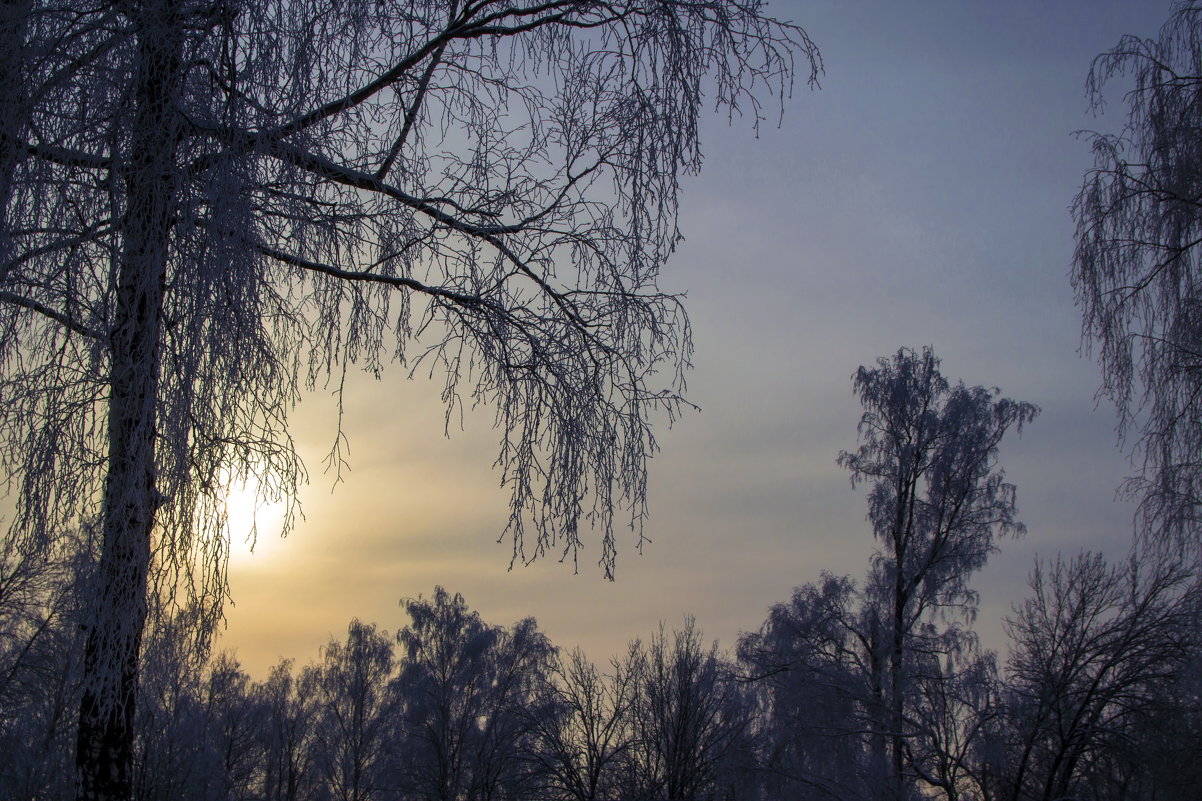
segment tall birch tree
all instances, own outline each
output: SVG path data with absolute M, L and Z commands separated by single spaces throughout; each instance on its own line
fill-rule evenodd
M 917 352 L 903 347 L 891 359 L 879 359 L 875 367 L 860 367 L 852 379 L 864 409 L 859 426 L 859 449 L 839 455 L 839 463 L 851 471 L 853 483 L 870 482 L 868 519 L 880 544 L 865 595 L 880 611 L 888 641 L 884 693 L 887 710 L 878 725 L 889 742 L 888 796 L 896 801 L 913 796 L 907 741 L 912 729 L 906 719 L 906 705 L 914 690 L 914 669 L 922 640 L 939 652 L 923 622 L 975 609 L 975 596 L 967 579 L 985 564 L 998 536 L 1023 531 L 1015 516 L 1015 487 L 1005 481 L 996 461 L 1002 436 L 1012 427 L 1019 431 L 1039 413 L 1036 405 L 997 397 L 999 390 L 950 384 L 939 370 L 939 361 L 929 347 Z
M 251 476 L 269 499 L 291 500 L 305 475 L 288 430 L 289 413 L 305 388 L 339 387 L 352 365 L 378 374 L 388 361 L 438 376 L 449 411 L 458 403 L 491 405 L 500 434 L 498 465 L 512 494 L 508 526 L 516 560 L 557 549 L 575 560 L 585 530 L 597 530 L 602 569 L 614 570 L 616 516 L 628 515 L 640 542 L 654 411 L 677 412 L 692 345 L 680 298 L 657 288 L 658 273 L 675 246 L 678 176 L 699 168 L 698 120 L 704 102 L 759 122 L 790 91 L 796 58 L 812 79 L 820 65 L 803 30 L 765 17 L 757 0 L 541 0 L 501 4 L 495 0 L 117 0 L 28 0 L 2 4 L 0 34 L 0 473 L 17 502 L 10 535 L 35 550 L 47 530 L 99 517 L 101 546 L 86 648 L 77 756 L 80 798 L 127 798 L 139 651 L 151 593 L 181 587 L 215 619 L 226 592 L 223 487 Z M 343 459 L 340 433 L 330 458 Z

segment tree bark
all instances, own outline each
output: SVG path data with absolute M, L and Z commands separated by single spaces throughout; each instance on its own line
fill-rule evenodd
M 174 12 L 175 0 L 142 5 L 133 21 L 138 35 L 138 70 L 128 159 L 124 168 L 125 220 L 114 314 L 110 331 L 110 394 L 108 400 L 108 472 L 104 489 L 102 549 L 93 599 L 93 617 L 85 646 L 84 681 L 77 741 L 77 798 L 83 801 L 123 800 L 130 798 L 139 654 L 147 613 L 147 588 L 155 512 L 160 503 L 155 476 L 155 440 L 160 368 L 160 335 L 171 222 L 176 193 L 175 156 L 179 129 L 174 101 L 182 40 Z
M 891 793 L 894 801 L 903 801 L 905 796 L 903 775 L 904 769 L 904 744 L 903 727 L 904 695 L 907 690 L 903 677 L 907 633 L 905 623 L 907 601 L 902 584 L 902 560 L 899 558 L 894 581 L 892 636 L 890 655 L 890 700 L 891 774 Z

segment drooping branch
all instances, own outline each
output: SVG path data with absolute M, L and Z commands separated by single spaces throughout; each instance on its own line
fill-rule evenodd
M 61 166 L 110 171 L 113 162 L 108 158 L 66 147 L 17 141 L 13 143 L 18 151 L 30 156 Z M 0 130 L 0 145 L 8 145 L 11 140 Z
M 107 337 L 105 333 L 89 327 L 71 317 L 40 302 L 14 293 L 6 290 L 0 290 L 0 302 L 6 303 L 33 311 L 47 318 L 56 322 L 65 328 L 77 334 L 102 342 L 106 341 Z
M 353 271 L 299 257 L 261 243 L 254 246 L 263 254 L 277 261 L 310 271 L 349 281 L 377 283 L 416 291 L 429 296 L 443 299 L 467 307 L 488 307 L 495 311 L 504 311 L 501 307 L 478 296 L 464 294 L 443 288 L 425 284 L 409 277 L 390 275 L 368 271 Z
M 66 523 L 103 510 L 103 597 L 112 600 L 89 635 L 86 685 L 96 689 L 81 718 L 84 787 L 131 775 L 133 729 L 103 721 L 91 712 L 133 709 L 138 644 L 146 614 L 183 600 L 197 609 L 194 636 L 203 643 L 227 598 L 228 520 L 220 483 L 253 476 L 273 499 L 292 503 L 305 475 L 287 426 L 303 390 L 341 380 L 351 364 L 379 373 L 386 357 L 439 375 L 448 412 L 465 396 L 493 408 L 500 441 L 496 465 L 512 495 L 505 531 L 523 562 L 560 543 L 573 564 L 588 528 L 597 530 L 598 562 L 611 579 L 616 565 L 615 516 L 626 513 L 641 546 L 654 412 L 678 413 L 691 349 L 689 324 L 678 297 L 659 292 L 657 278 L 676 242 L 679 175 L 700 166 L 697 124 L 709 75 L 723 109 L 762 92 L 784 99 L 796 49 L 816 68 L 817 51 L 797 29 L 762 16 L 759 3 L 559 0 L 402 0 L 381 4 L 320 0 L 200 5 L 184 0 L 81 6 L 24 1 L 32 16 L 13 68 L 0 71 L 0 94 L 15 111 L 0 148 L 4 214 L 0 289 L 11 336 L 0 337 L 0 479 L 21 489 L 19 526 Z M 107 347 L 79 347 L 76 337 L 107 326 Z M 411 298 L 425 308 L 415 326 Z

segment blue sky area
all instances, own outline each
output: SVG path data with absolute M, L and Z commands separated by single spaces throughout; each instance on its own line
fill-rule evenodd
M 758 627 L 770 606 L 825 570 L 863 576 L 873 547 L 863 487 L 853 490 L 834 458 L 854 446 L 860 409 L 849 380 L 854 369 L 905 346 L 933 345 L 947 377 L 990 386 L 1044 408 L 1034 425 L 1003 443 L 1001 459 L 1030 532 L 1021 540 L 1007 542 L 975 581 L 983 602 L 977 625 L 987 645 L 1004 648 L 1001 620 L 1023 593 L 1033 557 L 1090 548 L 1121 558 L 1130 538 L 1132 507 L 1114 496 L 1130 465 L 1115 441 L 1113 408 L 1095 402 L 1097 367 L 1079 354 L 1079 320 L 1068 279 L 1074 232 L 1069 207 L 1092 156 L 1076 129 L 1119 130 L 1125 113 L 1118 89 L 1102 117 L 1091 114 L 1084 91 L 1090 60 L 1127 33 L 1153 36 L 1169 13 L 1168 2 L 827 2 L 771 3 L 771 14 L 801 24 L 822 51 L 826 71 L 816 92 L 799 81 L 780 127 L 709 118 L 703 132 L 704 172 L 685 181 L 680 225 L 686 239 L 664 273 L 664 288 L 687 292 L 698 347 L 688 397 L 703 409 L 658 432 L 663 452 L 652 462 L 650 544 L 641 556 L 621 541 L 616 583 L 605 583 L 592 550 L 581 555 L 579 576 L 553 559 L 508 572 L 509 545 L 495 541 L 504 524 L 506 496 L 491 468 L 497 442 L 487 413 L 468 416 L 464 430 L 444 439 L 437 387 L 391 371 L 382 382 L 357 378 L 347 411 L 352 471 L 333 494 L 319 462 L 333 435 L 331 405 L 320 395 L 302 404 L 300 439 L 314 476 L 303 498 L 307 518 L 285 542 L 263 538 L 254 555 L 236 554 L 232 568 L 234 606 L 223 641 L 256 676 L 284 655 L 305 663 L 355 615 L 393 631 L 405 621 L 397 600 L 444 584 L 495 624 L 533 615 L 558 646 L 580 646 L 601 663 L 632 639 L 692 612 L 707 635 L 730 647 L 739 631 Z

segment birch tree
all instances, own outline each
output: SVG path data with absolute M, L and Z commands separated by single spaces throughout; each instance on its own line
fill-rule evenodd
M 299 801 L 305 797 L 304 790 L 313 782 L 317 712 L 316 689 L 320 679 L 320 668 L 312 665 L 294 677 L 291 660 L 283 660 L 272 668 L 267 680 L 256 687 L 259 707 L 263 716 L 261 735 L 264 758 L 260 796 L 267 801 Z
M 345 643 L 332 640 L 323 650 L 323 660 L 318 669 L 313 687 L 316 697 L 314 757 L 316 772 L 327 788 L 330 797 L 339 801 L 369 801 L 380 796 L 381 778 L 385 762 L 388 726 L 396 705 L 389 686 L 394 657 L 392 639 L 384 632 L 378 632 L 376 626 L 353 619 L 349 625 Z
M 754 724 L 760 748 L 765 793 L 768 798 L 796 798 L 805 801 L 834 798 L 861 801 L 879 796 L 884 757 L 884 736 L 875 723 L 882 717 L 885 650 L 875 610 L 866 608 L 851 579 L 824 573 L 821 582 L 795 588 L 789 602 L 775 604 L 758 631 L 746 633 L 739 640 L 739 657 L 761 698 L 761 711 Z
M 692 345 L 680 298 L 658 289 L 659 272 L 677 242 L 678 177 L 699 167 L 698 119 L 704 102 L 759 123 L 791 89 L 796 59 L 813 79 L 819 56 L 802 29 L 766 18 L 757 0 L 554 0 L 503 4 L 488 0 L 291 0 L 131 0 L 97 4 L 66 0 L 3 3 L 0 24 L 0 472 L 17 501 L 11 535 L 34 550 L 45 532 L 97 515 L 103 532 L 86 647 L 77 757 L 81 798 L 127 798 L 139 652 L 151 591 L 181 589 L 206 612 L 200 634 L 217 618 L 226 590 L 225 487 L 251 477 L 267 499 L 291 502 L 306 475 L 288 430 L 289 413 L 304 390 L 324 385 L 338 391 L 352 366 L 378 375 L 388 362 L 438 378 L 449 414 L 462 403 L 493 407 L 499 434 L 498 467 L 512 494 L 507 527 L 516 561 L 556 550 L 575 560 L 586 532 L 596 530 L 598 563 L 612 576 L 616 552 L 615 527 L 630 522 L 641 545 L 653 413 L 677 413 Z M 339 426 L 330 458 L 337 467 L 346 453 Z
M 880 359 L 875 368 L 861 367 L 852 379 L 865 410 L 859 423 L 860 448 L 839 455 L 839 463 L 851 471 L 853 483 L 871 482 L 868 519 L 880 544 L 866 590 L 866 603 L 880 608 L 888 644 L 885 687 L 887 718 L 880 722 L 889 742 L 889 798 L 908 798 L 913 784 L 907 763 L 907 741 L 911 728 L 906 721 L 906 702 L 914 690 L 912 679 L 920 641 L 934 647 L 935 628 L 921 625 L 938 617 L 973 612 L 976 597 L 968 584 L 968 578 L 985 564 L 998 536 L 1023 531 L 1015 516 L 1015 489 L 997 466 L 998 445 L 1011 427 L 1019 430 L 1039 413 L 1035 405 L 997 397 L 999 390 L 950 384 L 939 371 L 939 361 L 928 347 L 919 353 L 903 347 L 890 359 Z
M 479 800 L 530 796 L 530 757 L 535 737 L 532 719 L 540 716 L 538 688 L 547 682 L 556 651 L 531 617 L 518 622 L 510 628 L 489 625 L 468 607 L 462 596 L 438 587 L 430 599 L 407 599 L 403 603 L 411 622 L 396 635 L 405 657 L 395 684 L 399 706 L 395 782 L 409 797 L 441 801 Z
M 209 797 L 234 801 L 247 801 L 258 798 L 257 780 L 265 755 L 261 749 L 260 724 L 262 713 L 255 703 L 251 691 L 251 681 L 234 656 L 223 651 L 209 662 L 203 697 L 206 729 L 205 740 L 211 766 Z
M 1089 72 L 1088 91 L 1093 108 L 1101 109 L 1115 80 L 1121 85 L 1127 118 L 1118 133 L 1088 133 L 1095 159 L 1073 203 L 1077 241 L 1070 274 L 1082 316 L 1082 346 L 1098 359 L 1102 374 L 1101 393 L 1117 404 L 1120 435 L 1130 444 L 1140 471 L 1126 486 L 1139 500 L 1139 532 L 1189 548 L 1191 559 L 1202 560 L 1199 523 L 1202 506 L 1202 406 L 1199 402 L 1202 348 L 1202 151 L 1197 144 L 1202 118 L 1202 5 L 1178 0 L 1157 37 L 1124 36 L 1113 49 L 1096 58 Z
M 639 639 L 631 643 L 623 668 L 634 678 L 631 714 L 633 741 L 621 757 L 623 775 L 618 784 L 622 796 L 683 801 L 720 796 L 734 783 L 731 773 L 750 725 L 751 707 L 747 694 L 735 679 L 736 670 L 720 655 L 716 641 L 707 649 L 691 615 L 680 629 L 675 629 L 669 634 L 662 624 L 645 647 Z
M 214 763 L 206 741 L 209 725 L 204 695 L 209 654 L 193 647 L 191 632 L 195 608 L 169 616 L 160 616 L 148 627 L 143 647 L 139 680 L 139 698 L 134 725 L 136 732 L 132 778 L 132 795 L 139 799 L 210 798 Z
M 501 638 L 501 630 L 484 622 L 477 612 L 470 610 L 462 596 L 437 586 L 431 599 L 408 599 L 402 602 L 412 621 L 396 635 L 403 655 L 396 691 L 400 708 L 399 782 L 407 795 L 429 801 L 458 801 L 467 797 L 474 773 L 473 755 L 478 749 L 479 722 L 485 717 L 490 683 L 489 656 Z
M 995 653 L 978 649 L 974 634 L 952 626 L 938 638 L 943 644 L 943 650 L 926 653 L 915 678 L 915 701 L 908 710 L 907 723 L 916 732 L 909 745 L 909 763 L 927 788 L 924 795 L 954 801 L 974 798 L 981 785 L 976 779 L 980 762 L 980 753 L 988 738 L 990 727 L 997 715 L 997 694 L 998 682 Z
M 10 540 L 0 551 L 0 755 L 0 798 L 66 797 L 71 788 L 71 736 L 78 704 L 77 692 L 83 639 L 79 629 L 82 602 L 78 589 L 90 566 L 86 533 L 54 536 L 42 554 L 16 549 Z

